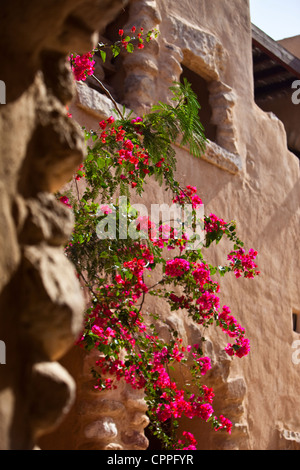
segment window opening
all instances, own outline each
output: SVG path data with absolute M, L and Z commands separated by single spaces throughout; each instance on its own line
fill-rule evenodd
M 197 96 L 198 101 L 201 107 L 199 111 L 199 118 L 204 128 L 205 137 L 214 142 L 216 141 L 217 130 L 217 126 L 211 123 L 212 115 L 212 111 L 211 106 L 209 102 L 209 94 L 208 85 L 207 81 L 198 74 L 194 72 L 184 65 L 182 63 L 182 73 L 180 79 L 182 84 L 185 77 L 191 85 L 194 92 Z
M 293 331 L 297 333 L 300 333 L 300 314 L 293 312 L 292 315 L 292 319 Z

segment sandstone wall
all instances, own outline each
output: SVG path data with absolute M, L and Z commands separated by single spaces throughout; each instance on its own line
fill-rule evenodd
M 38 437 L 54 428 L 68 412 L 75 398 L 75 380 L 57 361 L 73 344 L 82 326 L 84 300 L 73 267 L 67 260 L 63 251 L 63 245 L 70 235 L 73 225 L 72 217 L 52 194 L 68 181 L 85 155 L 83 135 L 79 125 L 67 117 L 66 106 L 72 99 L 75 90 L 67 56 L 71 50 L 82 54 L 93 47 L 100 31 L 114 18 L 125 3 L 120 0 L 52 0 L 24 2 L 20 0 L 1 3 L 0 37 L 1 79 L 6 84 L 6 103 L 0 106 L 0 152 L 1 158 L 0 181 L 1 208 L 0 241 L 0 337 L 6 347 L 6 364 L 0 365 L 0 448 L 5 450 L 34 448 Z
M 230 307 L 247 332 L 252 348 L 249 356 L 233 361 L 224 355 L 226 339 L 216 334 L 209 335 L 208 354 L 212 357 L 213 369 L 205 379 L 208 385 L 213 385 L 216 393 L 216 411 L 222 412 L 235 423 L 231 437 L 211 432 L 205 423 L 187 421 L 184 425 L 196 435 L 202 449 L 282 449 L 299 448 L 299 364 L 293 362 L 294 342 L 299 340 L 299 333 L 293 331 L 292 313 L 300 313 L 299 280 L 299 160 L 287 150 L 285 126 L 273 115 L 263 112 L 254 102 L 253 91 L 250 14 L 248 0 L 199 0 L 192 2 L 132 0 L 127 22 L 146 28 L 159 27 L 161 33 L 158 39 L 139 57 L 133 55 L 124 60 L 124 103 L 137 112 L 144 112 L 158 99 L 169 100 L 168 88 L 174 79 L 179 80 L 183 64 L 207 82 L 213 121 L 217 129 L 215 141 L 208 143 L 207 151 L 202 160 L 194 159 L 186 150 L 178 148 L 178 179 L 183 185 L 189 184 L 197 186 L 205 205 L 206 213 L 213 212 L 224 219 L 237 221 L 240 235 L 247 247 L 258 249 L 261 276 L 253 281 L 228 277 L 221 280 L 222 302 Z M 42 448 L 78 448 L 82 445 L 86 448 L 107 448 L 110 444 L 127 448 L 122 437 L 123 420 L 130 408 L 121 394 L 111 398 L 113 404 L 103 412 L 107 395 L 99 405 L 99 414 L 82 417 L 80 399 L 89 395 L 83 391 L 64 424 L 54 433 L 41 441 Z M 73 117 L 82 125 L 96 128 L 98 120 L 110 111 L 107 101 L 94 90 L 90 92 L 85 85 L 79 85 L 77 102 L 72 107 Z M 178 325 L 181 333 L 186 339 L 195 343 L 201 332 L 190 325 L 182 315 L 172 315 L 158 303 L 152 303 L 152 310 L 170 323 Z M 80 386 L 85 383 L 86 359 L 74 351 L 61 360 L 72 372 Z M 157 203 L 169 202 L 163 190 L 149 184 L 146 200 Z M 212 262 L 224 261 L 226 247 L 219 246 L 211 256 Z M 145 423 L 134 425 L 134 419 L 130 418 L 130 427 L 140 436 Z M 138 448 L 140 440 L 136 439 L 129 444 L 132 449 Z M 107 421 L 107 433 L 102 433 Z M 75 368 L 72 357 L 77 357 Z
M 232 89 L 235 99 L 232 121 L 236 140 L 235 145 L 242 166 L 234 175 L 202 161 L 198 163 L 184 152 L 178 154 L 182 167 L 180 175 L 183 181 L 190 181 L 200 189 L 207 211 L 212 211 L 227 220 L 236 219 L 243 239 L 248 247 L 252 246 L 260 252 L 258 260 L 262 275 L 253 282 L 225 279 L 222 288 L 224 303 L 230 305 L 247 330 L 252 346 L 250 357 L 232 363 L 229 375 L 224 384 L 228 391 L 222 395 L 220 404 L 231 410 L 237 425 L 227 445 L 238 448 L 265 449 L 277 448 L 279 436 L 278 429 L 286 429 L 299 432 L 299 396 L 297 392 L 299 384 L 299 365 L 292 363 L 293 341 L 299 337 L 292 329 L 292 311 L 299 311 L 299 284 L 297 277 L 299 254 L 297 235 L 299 224 L 299 162 L 296 157 L 287 151 L 285 130 L 281 122 L 272 115 L 262 112 L 254 103 L 253 96 L 250 19 L 247 1 L 194 2 L 191 6 L 184 3 L 168 2 L 169 14 L 212 34 L 221 46 L 223 59 L 218 68 L 221 82 Z M 204 446 L 214 447 L 215 436 L 206 437 L 203 433 Z M 197 44 L 201 52 L 201 43 L 191 38 L 188 43 Z M 224 140 L 218 140 L 219 145 L 228 147 Z M 189 60 L 190 53 L 186 53 L 186 60 Z

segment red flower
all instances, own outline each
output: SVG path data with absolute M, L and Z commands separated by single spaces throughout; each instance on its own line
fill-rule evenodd
M 60 202 L 61 202 L 67 206 L 67 207 L 72 208 L 72 207 L 69 203 L 69 198 L 65 196 L 61 196 L 60 198 Z

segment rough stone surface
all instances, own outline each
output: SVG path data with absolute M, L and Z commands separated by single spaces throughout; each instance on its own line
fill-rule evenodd
M 2 248 L 0 256 L 0 336 L 6 347 L 7 359 L 0 369 L 0 448 L 4 450 L 37 448 L 34 441 L 44 433 L 52 431 L 68 412 L 75 398 L 75 381 L 57 361 L 73 344 L 82 326 L 84 301 L 73 267 L 65 257 L 62 245 L 68 240 L 73 228 L 73 217 L 51 194 L 67 182 L 83 159 L 85 152 L 84 138 L 79 124 L 67 117 L 66 107 L 76 92 L 67 56 L 70 52 L 85 53 L 95 45 L 98 35 L 126 3 L 121 0 L 52 0 L 24 2 L 20 0 L 12 0 L 1 5 L 0 36 L 1 80 L 6 84 L 6 104 L 0 106 L 0 155 L 1 159 L 0 180 L 1 210 L 0 242 Z
M 63 418 L 69 411 L 75 399 L 75 390 L 76 392 L 75 382 L 67 371 L 58 362 L 42 362 L 33 364 L 29 379 L 28 393 L 29 401 L 29 408 L 31 424 L 36 439 L 41 435 L 54 429 L 61 422 Z
M 96 352 L 88 353 L 74 349 L 63 358 L 63 364 L 71 373 L 77 384 L 77 398 L 69 415 L 62 425 L 52 433 L 39 440 L 40 445 L 42 449 L 100 450 L 146 450 L 149 444 L 144 432 L 150 421 L 146 415 L 147 406 L 143 397 L 143 390 L 134 390 L 122 380 L 119 382 L 118 389 L 114 389 L 103 392 L 94 389 L 94 382 L 90 370 L 100 355 Z

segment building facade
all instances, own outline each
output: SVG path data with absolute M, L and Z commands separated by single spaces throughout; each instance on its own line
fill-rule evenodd
M 299 124 L 300 105 L 292 103 L 292 83 L 300 78 L 299 59 L 277 42 L 275 55 L 272 41 L 254 35 L 257 31 L 251 24 L 248 0 L 203 0 L 178 2 L 173 0 L 131 0 L 101 32 L 101 38 L 114 42 L 119 28 L 142 27 L 146 30 L 157 28 L 161 34 L 141 52 L 96 64 L 96 72 L 117 102 L 138 114 L 146 113 L 158 101 L 170 102 L 170 86 L 186 77 L 196 93 L 202 107 L 200 115 L 208 140 L 204 157 L 196 160 L 185 148 L 177 147 L 177 179 L 183 186 L 190 184 L 197 187 L 207 212 L 213 212 L 225 220 L 236 220 L 240 237 L 248 247 L 257 250 L 260 276 L 254 280 L 234 279 L 229 276 L 222 280 L 222 302 L 230 307 L 245 328 L 251 343 L 251 353 L 246 357 L 232 361 L 224 352 L 226 342 L 215 332 L 208 337 L 207 350 L 213 365 L 206 382 L 215 389 L 215 408 L 232 420 L 233 426 L 232 435 L 216 433 L 200 420 L 184 421 L 181 427 L 194 433 L 200 449 L 243 450 L 300 449 L 300 396 L 299 392 L 300 350 L 300 299 L 299 270 L 300 253 L 298 239 L 300 217 Z M 90 364 L 94 359 L 75 346 L 59 357 L 59 362 L 75 381 L 77 393 L 75 401 L 61 424 L 37 440 L 40 449 L 101 449 L 130 450 L 158 448 L 158 444 L 147 434 L 148 421 L 143 395 L 123 385 L 117 390 L 100 395 L 91 389 Z M 95 129 L 99 121 L 111 114 L 111 103 L 98 86 L 90 79 L 77 85 L 76 96 L 70 108 L 74 120 L 86 128 Z M 165 324 L 176 325 L 185 340 L 195 342 L 202 332 L 192 327 L 182 313 L 171 313 L 156 301 L 149 306 L 161 319 L 161 335 Z M 147 188 L 147 200 L 159 204 L 166 202 L 164 189 L 151 184 Z M 212 262 L 217 263 L 226 255 L 226 248 L 219 246 L 212 253 Z M 260 86 L 271 86 L 264 97 L 254 94 Z M 285 88 L 272 86 L 275 80 L 265 83 L 270 77 L 276 77 L 275 84 L 284 80 Z M 266 66 L 266 57 L 259 57 L 258 49 L 274 61 Z M 288 79 L 281 76 L 288 66 Z M 258 64 L 264 61 L 265 66 L 258 68 Z
M 139 114 L 146 112 L 159 100 L 167 102 L 170 98 L 169 88 L 173 82 L 187 78 L 197 95 L 202 108 L 200 116 L 208 138 L 206 151 L 201 160 L 195 159 L 185 149 L 177 148 L 178 169 L 177 176 L 179 183 L 196 185 L 207 210 L 214 212 L 226 220 L 236 219 L 243 241 L 259 251 L 260 278 L 249 282 L 224 279 L 222 287 L 224 302 L 232 307 L 245 327 L 252 345 L 250 356 L 239 361 L 232 361 L 225 357 L 222 339 L 212 336 L 208 344 L 214 366 L 207 379 L 216 392 L 216 406 L 234 422 L 232 436 L 220 435 L 209 430 L 205 423 L 195 421 L 183 423 L 197 438 L 201 449 L 298 449 L 300 440 L 299 413 L 299 368 L 297 350 L 299 337 L 298 322 L 300 308 L 298 272 L 299 256 L 297 237 L 299 222 L 299 161 L 297 157 L 299 134 L 299 107 L 292 103 L 292 82 L 299 78 L 299 61 L 279 44 L 275 44 L 279 56 L 269 58 L 276 61 L 257 69 L 257 48 L 266 52 L 266 43 L 257 39 L 258 30 L 251 24 L 248 2 L 243 0 L 186 2 L 133 0 L 126 9 L 103 33 L 103 39 L 114 41 L 119 28 L 129 29 L 134 25 L 147 29 L 158 28 L 161 34 L 140 54 L 123 56 L 123 61 L 98 65 L 101 78 L 119 103 Z M 72 444 L 72 432 L 64 445 L 76 448 L 139 449 L 155 446 L 150 437 L 149 445 L 143 438 L 143 429 L 147 422 L 141 401 L 138 411 L 126 404 L 128 389 L 111 398 L 115 410 L 107 411 L 108 391 L 105 397 L 105 408 L 82 417 L 80 400 L 74 414 L 69 416 L 69 425 L 82 420 L 76 442 Z M 72 108 L 72 114 L 80 124 L 94 128 L 99 119 L 110 114 L 109 101 L 91 81 L 78 85 L 77 101 Z M 183 337 L 195 340 L 198 334 L 180 314 L 174 315 L 155 303 L 150 306 L 169 324 L 178 326 Z M 261 78 L 273 75 L 277 66 L 277 82 L 281 66 L 286 88 L 272 85 L 266 97 L 256 94 Z M 149 187 L 148 192 L 152 202 L 162 203 L 165 197 L 162 189 Z M 45 444 L 54 447 L 61 428 Z M 295 59 L 287 72 L 283 56 Z M 269 38 L 267 56 L 272 53 L 273 41 Z M 99 399 L 85 396 L 84 391 L 82 396 L 85 403 Z M 213 254 L 217 259 L 224 254 L 221 248 Z M 131 422 L 129 433 L 124 431 Z

